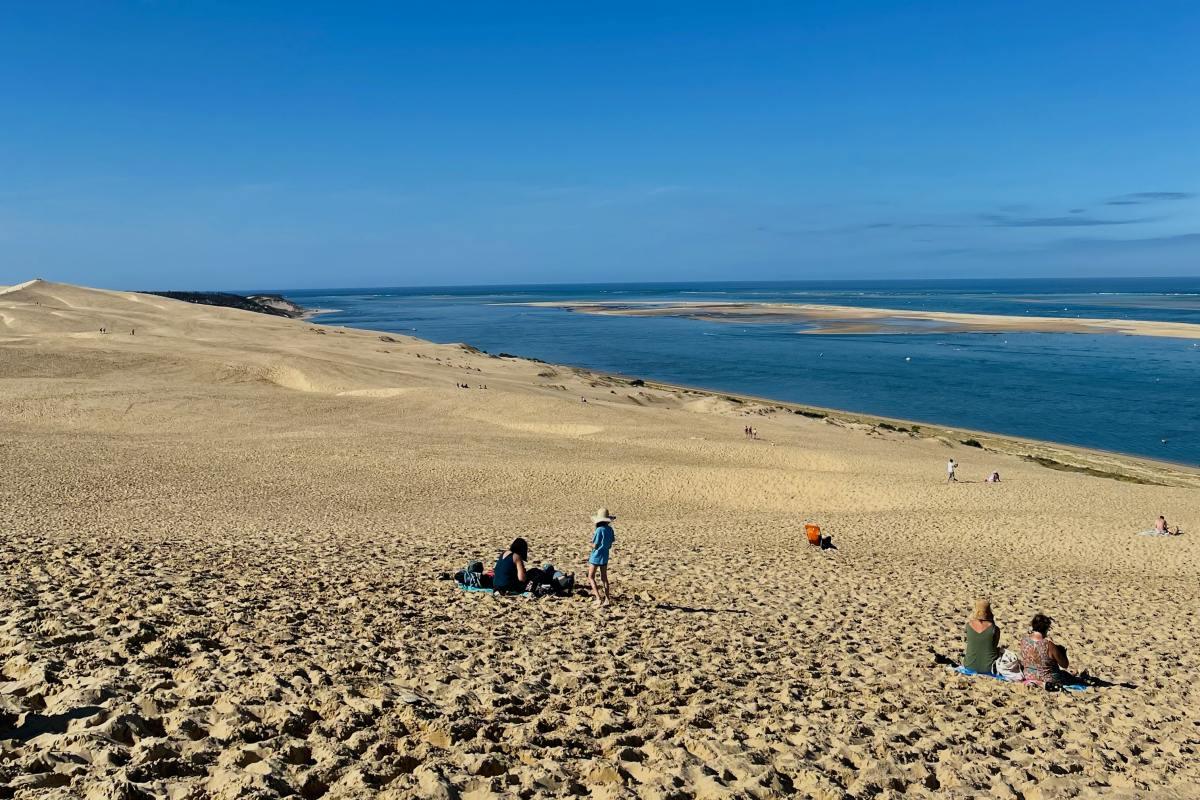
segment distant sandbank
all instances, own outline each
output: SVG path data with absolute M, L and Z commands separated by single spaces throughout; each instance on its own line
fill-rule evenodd
M 1200 339 L 1200 325 L 1189 323 L 1102 318 L 1067 318 L 966 313 L 827 305 L 776 303 L 653 303 L 537 302 L 524 305 L 559 308 L 594 315 L 647 317 L 679 317 L 709 321 L 745 324 L 792 322 L 803 323 L 812 326 L 799 332 L 807 334 L 944 333 L 1009 333 L 1024 332 L 1114 334 L 1192 339 Z

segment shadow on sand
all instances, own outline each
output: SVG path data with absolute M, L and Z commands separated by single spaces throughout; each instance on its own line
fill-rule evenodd
M 1137 689 L 1136 685 L 1129 682 L 1112 682 L 1089 674 L 1085 672 L 1079 675 L 1068 675 L 1064 683 L 1074 683 L 1097 688 L 1107 688 L 1114 687 L 1128 689 Z M 959 662 L 935 651 L 933 655 L 934 665 L 946 666 L 954 668 L 959 666 Z

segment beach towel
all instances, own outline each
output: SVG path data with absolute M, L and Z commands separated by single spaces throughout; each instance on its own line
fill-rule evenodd
M 1164 531 L 1159 531 L 1156 529 L 1151 529 L 1147 530 L 1141 531 L 1136 535 L 1143 536 L 1148 536 L 1163 537 L 1175 535 Z
M 1011 681 L 1001 676 L 988 673 L 983 673 L 972 670 L 963 666 L 957 666 L 952 668 L 958 673 L 966 676 L 980 676 L 1008 683 L 1018 683 L 1022 685 L 1033 686 L 1039 688 L 1044 688 L 1041 682 L 1026 679 L 1021 681 Z M 1086 691 L 1088 687 L 1083 684 L 1061 684 L 1064 691 L 1080 692 Z
M 456 582 L 457 587 L 464 591 L 491 594 L 495 594 L 495 591 L 491 588 L 469 586 L 460 582 Z M 505 595 L 503 596 L 524 597 L 532 597 L 531 593 L 527 591 L 518 595 Z

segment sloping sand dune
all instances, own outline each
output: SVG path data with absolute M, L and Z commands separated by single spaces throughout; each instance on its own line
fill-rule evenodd
M 1200 640 L 1196 472 L 1051 447 L 1039 451 L 1170 484 L 1146 485 L 1042 467 L 1015 456 L 788 413 L 776 405 L 619 382 L 560 368 L 546 385 L 547 366 L 407 338 L 41 282 L 0 294 L 0 704 L 0 798 L 119 798 L 599 797 L 603 798 L 1194 797 L 1200 777 Z M 992 597 L 1005 643 L 1012 643 L 1035 611 L 1050 613 L 1075 667 L 1119 685 L 1066 695 L 956 676 L 934 658 L 957 656 L 963 621 L 975 594 Z M 591 511 L 603 504 L 619 514 L 612 570 L 618 604 L 598 612 L 583 598 L 530 601 L 464 593 L 436 577 L 477 557 L 490 561 L 517 534 L 530 539 L 533 558 L 584 572 Z M 1134 536 L 1161 512 L 1194 533 L 1170 540 Z M 817 519 L 839 548 L 821 553 L 802 544 L 802 521 Z M 943 463 L 951 454 L 969 483 L 945 485 Z M 986 440 L 1018 452 L 1033 445 Z M 993 468 L 1004 483 L 979 482 Z

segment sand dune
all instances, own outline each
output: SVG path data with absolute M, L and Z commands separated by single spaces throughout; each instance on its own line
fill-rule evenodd
M 1137 538 L 1159 512 L 1195 532 L 1199 477 L 1195 471 L 989 436 L 986 451 L 958 446 L 955 431 L 917 437 L 847 415 L 810 419 L 767 401 L 736 401 L 419 341 L 140 295 L 33 282 L 0 293 L 0 798 L 464 797 L 741 798 L 786 797 L 1195 797 L 1200 774 L 1199 538 Z M 958 654 L 961 625 L 974 594 L 991 595 L 1005 642 L 1012 642 L 1035 610 L 1050 613 L 1075 665 L 1121 686 L 1063 695 L 957 676 L 933 659 Z M 590 511 L 603 504 L 619 513 L 612 574 L 619 603 L 599 613 L 582 598 L 530 601 L 464 593 L 436 577 L 474 558 L 489 560 L 516 534 L 529 538 L 534 559 L 583 570 Z M 1159 486 L 1042 467 L 1019 456 L 1031 452 Z M 818 553 L 801 544 L 804 519 L 819 520 L 840 549 Z M 952 454 L 971 483 L 944 485 L 943 461 Z M 999 486 L 977 482 L 992 468 L 1005 477 Z

